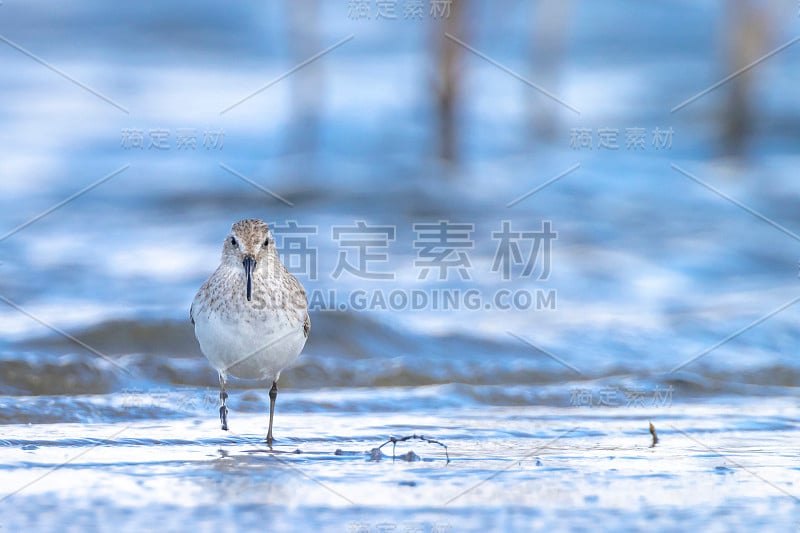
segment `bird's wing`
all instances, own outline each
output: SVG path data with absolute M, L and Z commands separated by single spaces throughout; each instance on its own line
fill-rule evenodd
M 194 306 L 193 302 L 192 305 L 190 307 L 190 311 L 189 315 L 190 319 L 192 325 L 196 324 L 195 323 L 193 316 L 193 304 Z
M 307 338 L 309 334 L 311 326 L 310 317 L 307 313 L 304 323 L 303 328 L 303 329 L 305 337 Z

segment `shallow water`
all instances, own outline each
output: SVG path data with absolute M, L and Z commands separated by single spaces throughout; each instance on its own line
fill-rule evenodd
M 390 391 L 385 412 L 360 412 L 358 400 L 379 401 L 383 390 L 322 390 L 311 394 L 285 392 L 276 420 L 277 443 L 271 452 L 264 444 L 265 415 L 231 409 L 231 432 L 219 430 L 213 406 L 183 417 L 119 420 L 115 422 L 5 425 L 0 445 L 4 459 L 3 527 L 10 531 L 51 529 L 55 524 L 68 524 L 70 529 L 117 530 L 122 519 L 126 529 L 151 528 L 174 531 L 190 523 L 203 530 L 238 527 L 332 531 L 367 530 L 478 531 L 540 528 L 582 530 L 597 526 L 617 530 L 682 530 L 690 527 L 713 531 L 747 528 L 789 531 L 797 527 L 800 472 L 791 443 L 800 438 L 796 400 L 777 398 L 754 405 L 737 398 L 720 398 L 711 405 L 679 404 L 658 408 L 518 407 L 406 408 L 404 398 L 436 393 L 423 388 Z M 423 434 L 446 444 L 447 448 L 418 440 L 398 443 L 394 455 L 389 443 L 378 456 L 369 453 L 390 437 Z M 121 402 L 117 394 L 91 399 L 100 405 Z M 648 422 L 653 421 L 660 441 L 652 448 Z M 264 402 L 267 394 L 249 392 Z M 70 401 L 52 397 L 54 404 Z

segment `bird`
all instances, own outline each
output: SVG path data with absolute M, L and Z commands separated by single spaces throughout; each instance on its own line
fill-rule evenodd
M 266 441 L 271 449 L 273 442 L 273 420 L 278 389 L 277 385 L 281 372 L 298 358 L 306 343 L 311 326 L 305 289 L 295 276 L 290 273 L 282 263 L 268 224 L 258 219 L 244 219 L 233 224 L 223 243 L 220 264 L 199 289 L 190 307 L 190 318 L 200 349 L 219 376 L 221 406 L 219 412 L 222 430 L 228 431 L 226 383 L 229 375 L 237 378 L 271 381 L 269 423 Z

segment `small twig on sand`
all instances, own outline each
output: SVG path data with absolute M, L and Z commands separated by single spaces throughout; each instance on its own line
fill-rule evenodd
M 651 448 L 655 447 L 659 440 L 654 426 L 651 421 L 649 424 L 649 431 L 652 437 L 652 443 L 650 447 Z
M 396 443 L 401 442 L 407 441 L 412 439 L 421 440 L 428 443 L 440 445 L 444 448 L 447 462 L 449 464 L 450 461 L 447 446 L 439 441 L 426 437 L 423 435 L 416 435 L 416 434 L 398 438 L 396 437 L 392 437 L 374 450 L 380 451 L 386 444 L 393 443 L 393 453 L 392 457 L 395 458 Z

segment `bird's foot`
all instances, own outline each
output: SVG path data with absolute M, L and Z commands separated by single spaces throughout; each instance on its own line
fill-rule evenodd
M 220 414 L 221 428 L 224 432 L 228 430 L 227 419 L 227 415 L 228 411 L 226 405 L 225 407 L 224 405 L 220 407 Z

